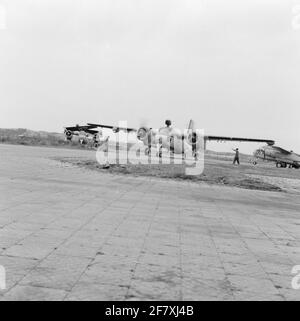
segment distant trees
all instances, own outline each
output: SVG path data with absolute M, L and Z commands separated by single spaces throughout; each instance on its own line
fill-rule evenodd
M 0 129 L 0 143 L 14 144 L 38 146 L 76 146 L 77 144 L 73 142 L 67 142 L 65 139 L 63 134 L 56 133 L 38 132 L 33 131 L 24 129 Z

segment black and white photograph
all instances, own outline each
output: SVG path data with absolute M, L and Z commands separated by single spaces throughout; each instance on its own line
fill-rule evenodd
M 199 316 L 193 302 L 220 301 L 300 301 L 300 0 L 0 0 L 0 301 L 89 301 L 106 302 L 98 316 L 135 319 L 152 316 L 190 319 Z M 147 302 L 149 307 L 138 306 Z

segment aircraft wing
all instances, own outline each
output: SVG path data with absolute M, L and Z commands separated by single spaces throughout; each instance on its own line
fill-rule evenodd
M 247 142 L 253 142 L 266 143 L 271 146 L 275 144 L 275 141 L 266 139 L 261 139 L 245 138 L 233 137 L 215 136 L 205 136 L 205 140 L 212 141 L 217 141 L 221 142 L 228 141 Z
M 91 125 L 83 126 L 75 125 L 77 126 L 65 127 L 66 130 L 73 131 L 84 131 L 88 132 L 90 130 L 97 128 L 98 126 Z M 96 131 L 93 132 L 97 133 Z
M 106 125 L 98 124 L 94 124 L 88 123 L 88 126 L 95 126 L 94 128 L 98 127 L 103 128 L 111 129 L 116 132 L 122 131 L 131 132 L 137 132 L 137 129 L 132 128 L 128 128 L 115 126 Z
M 89 129 L 83 131 L 85 132 L 92 135 L 98 134 L 98 131 Z

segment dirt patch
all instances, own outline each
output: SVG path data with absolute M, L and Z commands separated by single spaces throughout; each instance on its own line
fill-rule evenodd
M 282 190 L 284 190 L 288 192 L 297 193 L 299 194 L 300 192 L 300 181 L 299 179 L 283 177 L 262 176 L 261 176 L 260 175 L 259 179 L 266 183 L 275 185 L 279 186 Z M 249 177 L 258 179 L 257 175 L 253 175 L 249 174 Z
M 185 172 L 186 166 L 182 164 L 166 164 L 144 165 L 133 165 L 129 164 L 123 165 L 112 165 L 108 168 L 104 169 L 103 166 L 98 164 L 96 160 L 72 158 L 55 158 L 59 161 L 102 173 L 107 173 L 124 175 L 156 177 L 160 178 L 195 182 L 198 183 L 204 183 L 222 185 L 256 190 L 269 191 L 283 191 L 280 187 L 275 184 L 265 181 L 257 177 L 250 177 L 240 168 L 229 166 L 223 166 L 219 164 L 206 164 L 204 171 L 201 175 L 193 176 L 186 175 Z

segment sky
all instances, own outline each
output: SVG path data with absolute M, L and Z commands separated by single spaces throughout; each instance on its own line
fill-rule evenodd
M 156 128 L 162 127 L 165 119 L 171 119 L 176 127 L 185 128 L 191 118 L 195 120 L 197 127 L 207 134 L 216 135 L 274 139 L 278 145 L 300 153 L 300 0 L 76 0 L 0 0 L 0 128 L 23 128 L 61 132 L 65 126 L 90 122 L 114 125 L 125 119 L 130 127 L 137 127 L 141 124 Z M 238 146 L 242 151 L 250 152 L 258 146 L 251 144 L 210 143 L 207 148 L 226 151 Z

